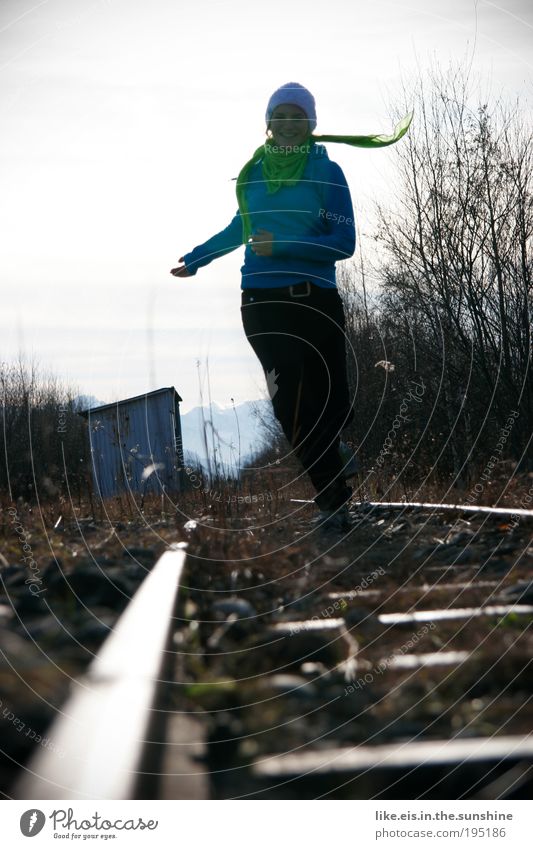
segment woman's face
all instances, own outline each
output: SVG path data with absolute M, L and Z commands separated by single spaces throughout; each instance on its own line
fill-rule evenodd
M 269 125 L 275 144 L 286 147 L 300 145 L 305 142 L 310 133 L 309 128 L 309 123 L 306 114 L 300 107 L 290 104 L 280 104 L 273 111 Z

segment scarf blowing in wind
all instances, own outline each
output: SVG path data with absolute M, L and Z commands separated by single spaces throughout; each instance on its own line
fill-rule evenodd
M 328 142 L 348 144 L 355 147 L 372 148 L 384 147 L 395 143 L 403 137 L 409 128 L 413 115 L 412 111 L 398 123 L 391 135 L 316 135 L 312 134 L 300 145 L 295 147 L 294 151 L 287 152 L 268 141 L 261 145 L 241 170 L 237 178 L 236 191 L 239 208 L 243 223 L 243 244 L 247 243 L 251 235 L 250 217 L 245 196 L 245 189 L 250 171 L 256 163 L 262 160 L 262 171 L 269 195 L 274 193 L 283 186 L 294 186 L 301 178 L 304 172 L 310 150 L 314 142 Z M 267 125 L 276 106 L 283 104 L 293 104 L 299 106 L 306 114 L 312 132 L 316 125 L 315 101 L 311 93 L 300 84 L 292 82 L 283 86 L 272 95 L 267 108 L 266 119 Z

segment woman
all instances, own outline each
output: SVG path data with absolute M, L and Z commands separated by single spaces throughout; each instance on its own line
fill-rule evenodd
M 247 338 L 263 366 L 276 418 L 316 489 L 320 524 L 341 531 L 351 526 L 347 504 L 352 492 L 345 479 L 354 473 L 355 464 L 340 441 L 340 432 L 354 417 L 347 384 L 344 311 L 335 280 L 335 262 L 351 257 L 355 249 L 355 226 L 350 192 L 341 168 L 329 159 L 326 149 L 317 140 L 340 141 L 361 146 L 381 146 L 394 142 L 408 129 L 403 127 L 392 136 L 312 136 L 316 123 L 315 101 L 310 91 L 294 81 L 278 88 L 270 98 L 266 112 L 267 139 L 242 169 L 236 182 L 239 210 L 227 228 L 179 259 L 182 264 L 170 272 L 179 277 L 191 276 L 212 260 L 246 244 L 242 278 L 242 321 Z

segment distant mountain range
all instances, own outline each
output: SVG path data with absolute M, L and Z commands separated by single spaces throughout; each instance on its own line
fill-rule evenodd
M 189 462 L 207 468 L 209 463 L 213 470 L 215 458 L 225 471 L 235 471 L 263 445 L 264 441 L 260 420 L 264 418 L 270 422 L 272 417 L 272 406 L 270 400 L 260 399 L 255 401 L 248 401 L 235 406 L 223 406 L 214 402 L 211 407 L 199 406 L 181 415 L 182 441 L 185 459 Z
M 76 411 L 84 411 L 96 407 L 104 405 L 106 403 L 98 399 L 93 395 L 83 394 L 79 394 L 73 398 L 73 409 Z
M 264 444 L 265 435 L 261 426 L 261 419 L 267 421 L 271 427 L 274 422 L 271 401 L 267 399 L 259 399 L 254 401 L 247 401 L 235 406 L 224 406 L 215 402 L 208 406 L 200 406 L 180 415 L 184 458 L 190 464 L 214 472 L 216 462 L 222 472 L 237 474 L 238 467 L 250 459 Z M 74 409 L 83 410 L 100 406 L 105 403 L 90 395 L 78 395 L 74 400 Z

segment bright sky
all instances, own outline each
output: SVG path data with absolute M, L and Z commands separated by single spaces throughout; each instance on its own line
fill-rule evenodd
M 232 178 L 264 138 L 264 113 L 269 96 L 279 85 L 294 79 L 311 89 L 317 102 L 318 132 L 391 132 L 390 103 L 402 104 L 402 83 L 433 62 L 466 61 L 492 92 L 532 99 L 533 9 L 530 0 L 445 0 L 371 0 L 270 0 L 257 6 L 243 0 L 40 0 L 2 0 L 0 7 L 0 104 L 1 116 L 0 270 L 3 292 L 0 326 L 0 360 L 11 360 L 21 350 L 83 392 L 107 402 L 175 384 L 188 410 L 200 402 L 197 360 L 203 374 L 208 357 L 212 400 L 225 404 L 265 396 L 262 372 L 240 326 L 240 269 L 244 247 L 215 262 L 190 279 L 176 279 L 168 273 L 181 256 L 225 226 L 237 209 Z M 356 209 L 360 246 L 370 232 L 370 205 L 384 199 L 394 180 L 394 149 L 367 151 L 329 145 L 329 153 L 345 170 Z

